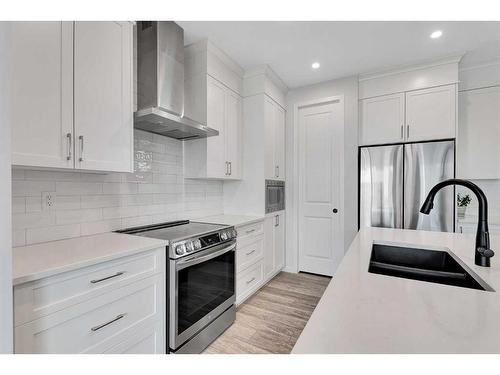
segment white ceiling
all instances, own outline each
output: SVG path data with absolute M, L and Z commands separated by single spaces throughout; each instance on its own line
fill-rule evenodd
M 222 49 L 245 69 L 262 64 L 268 64 L 283 80 L 289 87 L 293 88 L 337 78 L 447 57 L 467 52 L 463 62 L 466 66 L 500 57 L 500 22 L 325 22 L 281 21 L 277 22 L 215 21 L 183 21 L 177 23 L 185 29 L 185 45 L 207 38 Z M 443 36 L 439 39 L 430 39 L 431 32 L 438 29 L 443 30 Z M 311 64 L 315 61 L 321 62 L 321 67 L 317 70 L 311 70 Z

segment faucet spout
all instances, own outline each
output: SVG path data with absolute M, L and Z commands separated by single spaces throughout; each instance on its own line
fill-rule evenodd
M 429 192 L 420 210 L 421 213 L 425 214 L 429 214 L 433 207 L 433 201 L 436 194 L 444 187 L 451 185 L 459 185 L 469 188 L 475 195 L 478 201 L 478 223 L 476 235 L 475 264 L 484 267 L 490 267 L 490 258 L 494 256 L 494 252 L 490 248 L 490 244 L 488 224 L 488 206 L 487 199 L 483 191 L 475 184 L 468 180 L 456 179 L 448 179 L 436 184 Z

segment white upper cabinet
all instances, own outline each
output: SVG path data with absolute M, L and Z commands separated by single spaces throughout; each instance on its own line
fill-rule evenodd
M 284 180 L 285 176 L 285 113 L 284 109 L 270 98 L 266 96 L 265 98 L 264 111 L 265 133 L 265 179 L 277 179 Z
M 73 167 L 73 40 L 73 22 L 13 22 L 11 48 L 9 55 L 11 59 L 11 88 L 12 136 L 12 164 L 17 165 L 24 165 L 40 167 L 67 168 Z
M 242 98 L 237 94 L 228 89 L 225 96 L 226 124 L 226 132 L 225 136 L 226 142 L 226 158 L 229 164 L 229 169 L 228 173 L 230 178 L 239 179 L 242 177 L 242 151 L 241 153 L 242 145 L 241 139 L 242 131 Z
M 202 139 L 188 140 L 184 141 L 184 165 L 185 177 L 190 178 L 236 180 L 242 178 L 242 149 L 241 145 L 242 125 L 242 100 L 240 93 L 242 80 L 240 68 L 223 52 L 209 42 L 204 41 L 185 47 L 185 116 L 219 131 L 219 135 Z
M 382 96 L 360 100 L 359 114 L 360 118 L 360 131 L 359 142 L 361 146 L 368 145 L 434 140 L 455 138 L 456 120 L 456 84 L 438 87 Z
M 203 158 L 206 157 L 207 169 L 207 177 L 218 178 L 224 178 L 228 173 L 228 168 L 226 155 L 225 151 L 226 147 L 226 128 L 225 124 L 226 120 L 226 112 L 225 103 L 226 91 L 225 86 L 209 76 L 207 78 L 207 125 L 212 128 L 219 131 L 219 136 L 210 137 L 206 139 L 207 145 L 207 150 L 206 155 L 199 155 Z M 195 155 L 190 153 L 186 155 L 188 158 Z M 205 140 L 200 141 L 205 143 Z
M 445 86 L 408 92 L 406 94 L 406 140 L 412 142 L 416 141 L 455 138 L 456 120 L 456 84 Z
M 80 169 L 103 171 L 133 171 L 132 50 L 132 23 L 122 22 L 21 22 L 13 24 L 12 41 L 12 90 L 11 111 L 16 114 L 12 129 L 12 164 L 21 166 Z
M 74 122 L 76 141 L 76 169 L 131 172 L 133 168 L 133 163 L 132 62 L 132 28 L 129 22 L 76 22 L 74 32 Z
M 500 179 L 500 126 L 500 86 L 485 88 L 459 92 L 459 111 L 457 145 L 457 176 L 460 178 L 471 179 Z
M 405 121 L 404 117 L 405 95 L 403 92 L 398 94 L 386 95 L 378 97 L 361 100 L 359 109 L 360 123 L 360 145 L 367 145 L 389 143 L 395 143 L 404 141 L 404 127 Z

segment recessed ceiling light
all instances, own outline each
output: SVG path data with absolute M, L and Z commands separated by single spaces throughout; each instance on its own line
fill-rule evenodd
M 442 32 L 441 30 L 437 30 L 437 31 L 432 32 L 430 36 L 432 39 L 436 39 L 441 37 L 442 36 Z
M 318 69 L 320 67 L 320 63 L 318 62 L 314 62 L 313 64 L 312 62 L 312 66 L 311 64 L 312 69 Z

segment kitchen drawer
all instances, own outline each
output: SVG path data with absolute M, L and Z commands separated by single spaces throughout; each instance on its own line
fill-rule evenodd
M 263 279 L 263 261 L 259 259 L 255 264 L 251 266 L 243 272 L 237 274 L 236 279 L 236 304 L 240 303 L 257 290 L 261 286 Z
M 157 322 L 150 327 L 146 327 L 138 332 L 134 332 L 121 340 L 120 342 L 104 352 L 106 354 L 163 354 L 166 352 L 165 347 L 165 331 L 162 322 Z
M 97 296 L 119 287 L 123 286 L 164 271 L 165 267 L 165 248 L 155 250 L 107 262 L 54 276 L 14 287 L 14 304 L 15 326 L 19 325 L 47 315 Z
M 93 299 L 70 307 L 15 328 L 15 353 L 101 353 L 113 345 L 116 345 L 117 336 L 131 330 L 137 330 L 140 325 L 148 325 L 153 322 L 162 320 L 164 313 L 164 275 L 156 275 L 99 296 Z
M 264 236 L 262 234 L 258 236 L 248 236 L 240 240 L 240 242 L 237 247 L 236 254 L 236 272 L 240 272 L 246 269 L 253 263 L 263 257 Z
M 238 241 L 248 236 L 257 236 L 263 233 L 263 221 L 259 221 L 261 222 L 257 222 L 250 224 L 242 226 L 236 228 L 237 232 L 237 239 Z

